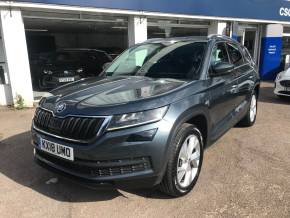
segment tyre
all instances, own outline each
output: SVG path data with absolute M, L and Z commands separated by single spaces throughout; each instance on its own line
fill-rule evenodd
M 244 118 L 240 121 L 238 125 L 241 126 L 245 127 L 249 127 L 253 126 L 256 120 L 257 112 L 257 95 L 255 92 L 251 97 L 251 101 L 249 106 L 248 111 Z
M 198 179 L 202 164 L 204 147 L 203 144 L 203 139 L 202 135 L 198 129 L 194 125 L 188 124 L 183 124 L 176 135 L 173 141 L 172 148 L 168 163 L 165 174 L 161 183 L 159 187 L 161 191 L 173 197 L 177 197 L 185 195 L 192 190 L 196 183 Z

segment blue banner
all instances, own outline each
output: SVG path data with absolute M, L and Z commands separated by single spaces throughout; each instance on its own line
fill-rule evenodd
M 281 61 L 282 41 L 282 37 L 266 37 L 262 38 L 261 46 L 260 67 L 260 74 L 262 79 L 265 80 L 274 80 L 281 69 Z
M 286 21 L 290 22 L 290 0 L 18 0 L 18 2 L 25 2 L 40 3 L 64 5 L 88 7 L 129 10 L 140 11 L 157 12 L 192 15 L 209 16 L 234 18 L 255 19 L 263 20 L 282 21 Z

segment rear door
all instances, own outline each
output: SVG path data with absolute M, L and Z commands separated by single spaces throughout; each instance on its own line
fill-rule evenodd
M 210 101 L 209 103 L 210 107 L 211 121 L 213 126 L 212 137 L 211 135 L 212 140 L 215 140 L 227 130 L 232 127 L 235 122 L 234 117 L 234 111 L 236 107 L 236 97 L 237 79 L 235 69 L 229 71 L 225 73 L 218 75 L 213 71 L 213 67 L 217 64 L 222 62 L 231 64 L 231 62 L 224 42 L 216 43 L 212 50 L 210 61 L 209 73 L 210 93 Z
M 237 78 L 236 103 L 237 107 L 235 111 L 235 115 L 238 121 L 239 120 L 244 116 L 244 115 L 247 110 L 251 95 L 253 89 L 255 85 L 253 81 L 255 73 L 254 69 L 254 65 L 252 62 L 250 57 L 248 57 L 244 56 L 244 52 L 240 46 L 236 44 L 232 43 L 227 43 L 228 51 L 230 58 L 231 62 L 235 65 L 235 69 Z

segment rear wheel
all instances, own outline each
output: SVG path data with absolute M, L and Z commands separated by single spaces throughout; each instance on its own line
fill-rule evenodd
M 169 195 L 176 197 L 182 196 L 190 192 L 196 183 L 201 169 L 203 158 L 203 142 L 202 135 L 198 129 L 194 125 L 188 124 L 183 124 L 174 139 L 172 148 L 173 148 L 163 180 L 160 186 L 160 190 Z
M 241 126 L 248 127 L 253 126 L 256 120 L 257 112 L 257 94 L 255 93 L 251 96 L 251 100 L 249 108 L 247 113 L 245 117 L 240 121 L 239 125 Z

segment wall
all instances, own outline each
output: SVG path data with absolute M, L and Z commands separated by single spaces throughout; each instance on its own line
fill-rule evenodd
M 1 17 L 2 36 L 3 44 L 5 48 L 5 54 L 9 76 L 9 82 L 11 86 L 12 94 L 14 100 L 16 100 L 16 96 L 19 95 L 23 96 L 25 106 L 29 107 L 33 107 L 33 96 L 30 71 L 27 49 L 26 40 L 23 21 L 20 9 L 7 10 L 4 9 L 0 11 Z
M 277 73 L 279 73 L 281 69 L 280 68 L 281 61 L 282 43 L 283 26 L 279 24 L 270 24 L 265 27 L 264 32 L 262 39 L 261 45 L 260 66 L 260 74 L 262 79 L 265 80 L 274 80 L 276 77 Z
M 12 95 L 11 86 L 7 83 L 9 83 L 9 79 L 7 70 L 7 66 L 6 61 L 5 52 L 3 44 L 2 36 L 1 31 L 1 27 L 0 30 L 0 66 L 2 66 L 4 70 L 5 78 L 5 83 L 7 84 L 0 84 L 0 105 L 9 105 L 13 104 L 13 99 Z
M 257 19 L 279 21 L 290 21 L 290 12 L 289 14 L 290 2 L 287 0 L 218 0 L 166 0 L 166 4 L 164 0 L 19 0 L 17 1 L 38 3 L 55 4 L 89 7 L 130 10 L 139 11 L 143 11 L 158 12 L 179 14 L 208 16 L 225 17 L 236 18 Z

